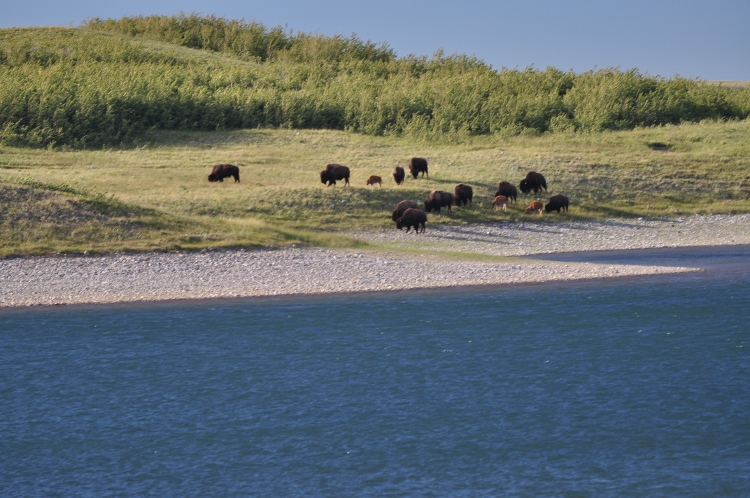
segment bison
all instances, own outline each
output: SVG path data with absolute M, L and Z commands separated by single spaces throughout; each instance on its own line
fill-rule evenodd
M 549 203 L 545 207 L 545 211 L 548 212 L 557 211 L 559 214 L 561 209 L 566 212 L 568 211 L 569 201 L 568 197 L 562 194 L 558 194 L 551 197 Z
M 533 190 L 536 195 L 539 191 L 540 193 L 543 188 L 546 193 L 547 191 L 547 186 L 546 181 L 543 175 L 534 171 L 530 171 L 527 175 L 525 179 L 520 182 L 519 186 L 523 194 L 528 194 Z
M 544 206 L 542 202 L 540 201 L 534 201 L 529 204 L 525 210 L 526 215 L 527 214 L 537 211 L 540 215 L 542 214 L 542 210 Z
M 405 177 L 405 171 L 403 167 L 399 166 L 395 167 L 392 173 L 394 179 L 397 185 L 401 185 L 404 181 Z
M 380 176 L 372 175 L 366 180 L 366 185 L 371 187 L 377 184 L 382 188 L 382 179 Z
M 451 205 L 453 201 L 453 197 L 450 193 L 445 191 L 436 190 L 431 192 L 428 198 L 425 202 L 425 211 L 429 213 L 434 210 L 439 213 L 442 207 L 447 207 L 448 211 L 451 211 Z
M 238 167 L 230 164 L 218 164 L 213 167 L 211 174 L 208 175 L 208 182 L 223 182 L 223 178 L 234 177 L 236 183 L 240 182 L 239 169 Z
M 350 171 L 348 167 L 337 164 L 328 164 L 325 170 L 320 171 L 321 183 L 326 184 L 327 182 L 327 186 L 333 185 L 335 186 L 337 180 L 345 180 L 345 185 L 349 185 L 349 181 Z
M 454 194 L 453 199 L 454 205 L 459 206 L 464 206 L 467 204 L 473 204 L 473 190 L 471 186 L 460 183 L 454 187 Z
M 418 209 L 418 203 L 414 201 L 408 200 L 403 200 L 398 203 L 395 209 L 392 214 L 392 220 L 397 221 L 403 214 L 406 210 L 411 208 Z
M 409 164 L 409 169 L 414 179 L 417 179 L 419 173 L 422 173 L 422 179 L 426 174 L 429 179 L 428 169 L 428 165 L 426 159 L 417 157 L 412 157 Z
M 495 194 L 495 198 L 500 195 L 505 196 L 508 200 L 514 203 L 517 201 L 517 190 L 516 186 L 506 181 L 501 181 L 498 185 L 498 189 Z
M 416 208 L 408 208 L 396 222 L 399 230 L 405 227 L 407 228 L 406 233 L 408 233 L 412 226 L 414 227 L 416 235 L 420 233 L 420 224 L 421 226 L 421 233 L 424 233 L 427 219 L 426 213 Z
M 506 196 L 502 195 L 497 195 L 492 202 L 493 208 L 496 209 L 499 207 L 501 207 L 503 211 L 507 211 L 507 205 L 508 199 Z

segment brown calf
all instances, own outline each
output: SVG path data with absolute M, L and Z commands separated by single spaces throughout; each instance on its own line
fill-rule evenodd
M 371 187 L 377 184 L 382 188 L 382 179 L 380 176 L 372 175 L 366 179 L 366 185 Z
M 499 195 L 494 198 L 494 199 L 492 203 L 494 209 L 496 209 L 500 206 L 503 211 L 507 211 L 507 206 L 508 198 L 503 195 Z
M 544 205 L 541 201 L 534 201 L 529 204 L 525 210 L 525 213 L 528 214 L 532 212 L 536 211 L 541 215 L 543 211 Z

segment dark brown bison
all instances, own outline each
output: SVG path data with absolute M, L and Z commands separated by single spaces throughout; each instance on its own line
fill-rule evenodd
M 377 185 L 382 188 L 382 179 L 380 176 L 374 175 L 370 175 L 366 181 L 366 185 L 372 188 L 375 184 L 379 184 Z
M 398 203 L 395 209 L 392 214 L 392 220 L 397 221 L 403 214 L 406 210 L 411 208 L 416 209 L 418 208 L 418 203 L 414 201 L 408 200 L 403 200 Z
M 404 227 L 407 227 L 406 234 L 413 226 L 416 234 L 424 233 L 427 219 L 426 213 L 416 208 L 411 208 L 406 210 L 400 218 L 396 221 L 398 230 L 400 230 Z M 420 230 L 420 225 L 421 227 L 421 233 Z
M 405 176 L 405 171 L 403 167 L 398 166 L 396 167 L 395 167 L 392 173 L 394 179 L 398 186 L 404 182 Z
M 501 181 L 498 185 L 498 189 L 495 194 L 495 198 L 500 195 L 507 197 L 508 202 L 513 201 L 511 202 L 516 203 L 518 194 L 516 186 L 506 181 Z
M 453 202 L 455 206 L 464 206 L 468 204 L 473 204 L 473 190 L 471 186 L 460 183 L 454 187 L 454 191 Z
M 439 213 L 442 207 L 447 207 L 448 211 L 451 211 L 451 205 L 453 201 L 453 195 L 445 191 L 436 190 L 431 192 L 428 198 L 425 202 L 425 211 L 429 213 L 434 210 Z
M 321 171 L 320 175 L 322 184 L 333 185 L 335 186 L 337 180 L 345 180 L 345 185 L 349 185 L 349 181 L 350 171 L 348 167 L 337 164 L 328 164 L 325 170 Z
M 540 201 L 534 201 L 529 204 L 525 210 L 525 213 L 528 214 L 533 212 L 537 212 L 541 215 L 542 214 L 542 210 L 544 206 L 542 202 Z
M 546 181 L 543 175 L 534 171 L 530 171 L 527 175 L 525 179 L 520 181 L 519 187 L 524 194 L 528 194 L 533 190 L 535 194 L 542 191 L 543 188 L 546 193 L 547 191 L 547 186 Z
M 208 175 L 208 182 L 223 182 L 223 178 L 234 177 L 236 183 L 240 182 L 239 169 L 238 167 L 230 164 L 218 164 L 213 167 L 211 174 Z
M 569 203 L 568 197 L 562 194 L 558 194 L 551 197 L 549 203 L 545 207 L 545 211 L 548 212 L 557 211 L 559 214 L 561 209 L 566 212 L 568 211 Z
M 417 157 L 413 157 L 410 161 L 409 165 L 409 169 L 414 179 L 417 179 L 419 173 L 422 173 L 422 178 L 426 175 L 429 177 L 428 170 L 428 165 L 426 159 Z

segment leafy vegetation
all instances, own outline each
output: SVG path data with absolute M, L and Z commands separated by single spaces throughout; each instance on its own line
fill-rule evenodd
M 417 139 L 462 142 L 466 137 L 621 130 L 714 119 L 745 119 L 750 113 L 750 87 L 729 87 L 681 78 L 665 79 L 630 70 L 605 69 L 579 74 L 552 69 L 496 70 L 475 58 L 438 52 L 432 57 L 397 58 L 391 48 L 353 37 L 328 37 L 288 32 L 280 28 L 268 29 L 260 24 L 191 15 L 123 18 L 119 20 L 91 19 L 79 28 L 0 29 L 0 143 L 15 146 L 88 148 L 142 143 L 148 130 L 199 131 L 263 128 L 332 129 L 377 136 L 401 136 Z

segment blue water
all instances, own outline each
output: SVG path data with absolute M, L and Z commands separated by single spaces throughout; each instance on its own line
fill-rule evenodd
M 353 297 L 242 300 L 119 306 L 81 306 L 0 311 L 0 496 L 527 496 L 750 496 L 750 251 L 747 247 L 728 252 L 692 254 L 710 270 L 689 275 L 462 290 L 361 295 Z M 642 251 L 640 258 L 659 257 Z

